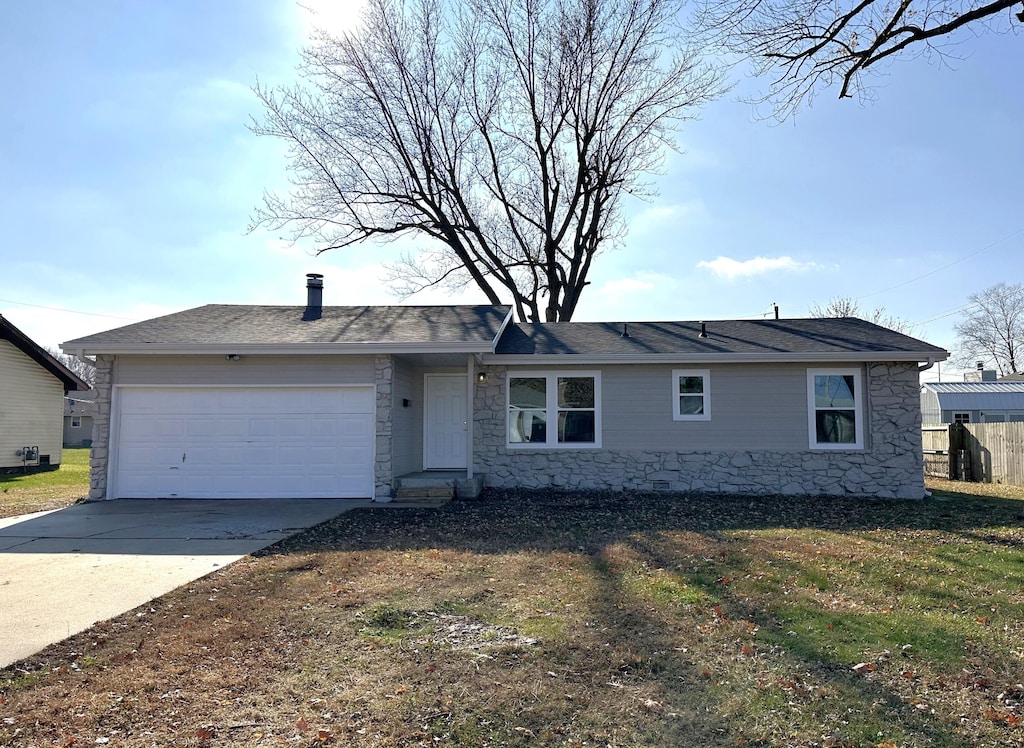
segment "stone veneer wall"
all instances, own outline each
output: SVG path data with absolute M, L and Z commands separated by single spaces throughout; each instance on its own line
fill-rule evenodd
M 375 498 L 385 499 L 392 497 L 393 449 L 393 391 L 394 371 L 392 355 L 376 355 L 375 360 L 376 411 L 376 441 L 374 473 L 375 477 Z
M 646 450 L 565 450 L 519 451 L 505 447 L 505 367 L 486 367 L 487 383 L 477 387 L 475 402 L 475 470 L 486 475 L 487 486 L 504 487 L 617 490 L 651 490 L 657 487 L 673 491 L 698 491 L 754 494 L 833 495 L 913 499 L 924 498 L 924 488 L 918 367 L 911 363 L 875 363 L 867 366 L 867 449 L 860 451 L 779 451 L 767 450 L 666 452 Z M 793 415 L 806 423 L 806 412 Z
M 90 454 L 90 481 L 89 500 L 106 499 L 109 456 L 113 357 L 100 355 L 96 357 L 95 376 L 96 405 L 93 420 L 92 443 Z

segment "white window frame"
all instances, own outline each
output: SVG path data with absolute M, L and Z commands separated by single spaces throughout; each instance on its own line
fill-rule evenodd
M 582 371 L 572 370 L 539 371 L 535 370 L 513 371 L 506 371 L 505 390 L 505 416 L 504 423 L 506 447 L 512 449 L 542 450 L 563 449 L 595 449 L 601 447 L 602 437 L 601 371 L 591 370 Z M 595 441 L 590 443 L 578 442 L 558 442 L 558 427 L 557 381 L 559 377 L 590 378 L 594 379 L 594 421 Z M 510 383 L 512 378 L 542 378 L 546 380 L 545 392 L 546 398 L 545 415 L 548 426 L 546 433 L 547 442 L 512 442 L 509 437 L 509 415 L 511 411 L 511 390 Z
M 82 424 L 82 416 L 70 416 L 71 420 L 70 425 L 71 428 L 81 428 Z
M 952 423 L 971 423 L 971 418 L 969 412 L 964 412 L 958 411 L 952 413 Z
M 671 375 L 673 421 L 711 421 L 711 376 L 710 369 L 674 369 Z M 703 414 L 684 414 L 680 412 L 680 403 L 679 380 L 683 377 L 701 377 L 703 381 Z
M 863 378 L 861 370 L 857 368 L 815 368 L 807 370 L 808 427 L 809 446 L 813 450 L 864 450 L 864 421 L 865 417 L 863 383 Z M 818 443 L 817 438 L 816 415 L 818 409 L 815 400 L 815 380 L 816 376 L 854 376 L 854 382 L 855 443 Z

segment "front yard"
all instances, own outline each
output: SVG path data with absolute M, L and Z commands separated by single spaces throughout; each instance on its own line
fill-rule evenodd
M 377 508 L 350 513 L 0 671 L 0 746 L 109 745 L 602 746 L 1024 746 L 1024 500 L 941 493 L 925 502 L 638 495 L 561 497 L 537 492 L 452 503 L 440 510 Z
M 8 473 L 0 472 L 0 518 L 65 507 L 87 496 L 89 489 L 89 448 L 64 448 L 62 462 L 57 470 L 32 474 Z

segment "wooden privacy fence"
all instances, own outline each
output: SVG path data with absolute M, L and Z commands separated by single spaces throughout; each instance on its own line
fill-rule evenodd
M 926 475 L 970 481 L 1024 485 L 1024 423 L 986 423 L 982 424 L 947 424 L 922 427 L 922 442 Z

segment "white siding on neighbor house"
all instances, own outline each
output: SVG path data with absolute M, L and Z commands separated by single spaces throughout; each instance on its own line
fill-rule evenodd
M 228 385 L 373 384 L 375 376 L 373 356 L 290 355 L 284 356 L 254 355 L 250 356 L 242 354 L 238 361 L 227 361 L 223 355 L 180 356 L 172 355 L 118 356 L 115 363 L 114 383 L 119 385 L 128 384 L 151 385 Z
M 38 446 L 40 455 L 49 455 L 50 465 L 59 465 L 62 459 L 63 409 L 64 390 L 62 382 L 8 341 L 0 339 L 0 468 L 23 465 L 22 459 L 14 453 L 25 446 Z

